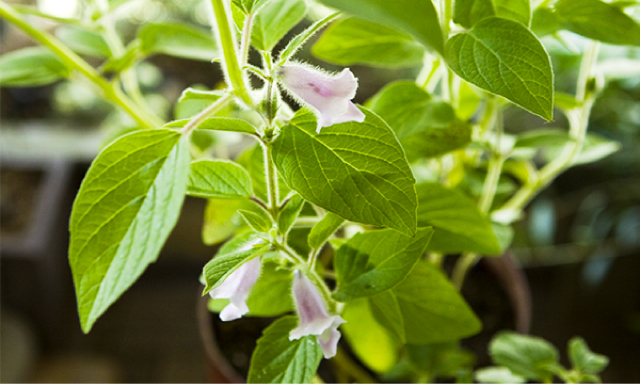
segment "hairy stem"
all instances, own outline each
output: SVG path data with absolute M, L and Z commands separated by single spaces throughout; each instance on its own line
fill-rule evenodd
M 241 68 L 239 64 L 235 40 L 235 36 L 232 31 L 231 23 L 228 14 L 224 0 L 211 0 L 213 10 L 216 21 L 217 31 L 216 35 L 218 39 L 219 44 L 222 48 L 224 58 L 223 61 L 223 69 L 227 80 L 234 93 L 248 106 L 253 106 L 253 101 L 248 92 Z
M 69 67 L 79 72 L 93 84 L 98 90 L 102 96 L 121 108 L 133 118 L 141 127 L 150 129 L 158 126 L 157 122 L 150 120 L 146 113 L 142 110 L 118 88 L 115 87 L 110 83 L 99 75 L 95 69 L 78 55 L 52 35 L 26 22 L 11 6 L 0 0 L 0 16 L 18 27 L 34 39 L 50 49 Z

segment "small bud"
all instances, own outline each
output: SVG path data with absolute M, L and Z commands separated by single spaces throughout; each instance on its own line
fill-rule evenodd
M 230 299 L 229 303 L 220 313 L 220 319 L 223 321 L 229 321 L 237 319 L 241 317 L 249 311 L 246 302 L 250 292 L 260 275 L 261 269 L 260 257 L 256 257 L 243 264 L 226 278 L 222 284 L 209 292 L 210 296 L 214 299 Z
M 317 133 L 323 127 L 330 126 L 334 124 L 352 121 L 363 122 L 365 118 L 364 113 L 358 109 L 351 100 L 355 95 L 358 84 L 357 80 L 350 69 L 346 68 L 338 74 L 332 75 L 302 64 L 295 63 L 279 67 L 276 71 L 282 83 L 301 104 L 309 105 L 317 112 L 318 122 Z
M 298 327 L 292 330 L 289 335 L 290 340 L 298 339 L 305 336 L 314 335 L 318 336 L 317 340 L 322 349 L 325 358 L 330 358 L 335 356 L 339 339 L 341 335 L 337 329 L 339 325 L 345 322 L 339 315 L 329 315 L 326 305 L 317 288 L 306 275 L 297 270 L 294 272 L 293 287 L 293 296 L 296 309 L 299 319 L 299 323 Z

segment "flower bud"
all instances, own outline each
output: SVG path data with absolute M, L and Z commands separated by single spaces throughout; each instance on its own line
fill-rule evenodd
M 306 275 L 297 270 L 294 272 L 293 285 L 293 296 L 296 309 L 299 319 L 299 323 L 298 327 L 292 330 L 289 335 L 290 340 L 298 339 L 305 336 L 314 335 L 318 336 L 317 340 L 322 349 L 325 358 L 330 358 L 335 356 L 339 339 L 341 335 L 337 329 L 339 325 L 345 322 L 339 315 L 329 315 L 327 307 L 317 288 Z
M 209 292 L 210 296 L 214 299 L 229 299 L 230 301 L 220 313 L 220 319 L 223 321 L 229 321 L 237 319 L 241 317 L 249 311 L 246 301 L 252 288 L 260 275 L 261 269 L 261 264 L 260 257 L 256 257 L 243 264 L 226 278 L 219 286 Z

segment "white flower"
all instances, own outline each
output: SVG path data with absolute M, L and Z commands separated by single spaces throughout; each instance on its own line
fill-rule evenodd
M 363 122 L 365 118 L 364 113 L 358 109 L 351 100 L 355 95 L 358 84 L 357 80 L 350 69 L 346 68 L 338 74 L 332 75 L 299 63 L 280 66 L 276 71 L 284 85 L 301 104 L 307 104 L 317 111 L 318 119 L 317 133 L 323 127 L 350 121 Z
M 312 281 L 297 269 L 294 274 L 293 283 L 293 296 L 296 309 L 299 319 L 299 323 L 298 327 L 292 330 L 289 335 L 289 339 L 293 340 L 310 335 L 318 335 L 317 340 L 322 349 L 325 358 L 330 358 L 336 355 L 337 345 L 341 335 L 337 329 L 339 325 L 345 322 L 339 315 L 329 315 L 325 302 L 318 291 L 318 288 L 311 282 Z
M 252 288 L 260 275 L 261 269 L 260 257 L 256 257 L 243 264 L 226 278 L 222 284 L 209 292 L 210 296 L 215 299 L 230 299 L 229 303 L 220 313 L 220 319 L 223 321 L 229 321 L 237 319 L 241 317 L 249 311 L 246 301 Z

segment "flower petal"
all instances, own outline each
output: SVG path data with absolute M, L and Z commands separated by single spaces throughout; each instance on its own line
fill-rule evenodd
M 294 301 L 299 320 L 299 326 L 291 331 L 289 336 L 290 340 L 298 339 L 304 336 L 311 335 L 321 335 L 326 329 L 330 327 L 333 321 L 333 317 L 328 314 L 324 300 L 321 296 L 317 288 L 308 277 L 298 270 L 294 272 L 293 284 L 292 288 Z
M 261 269 L 260 257 L 256 257 L 243 264 L 225 279 L 221 285 L 209 292 L 210 296 L 215 299 L 229 299 L 230 303 L 221 311 L 220 318 L 223 322 L 237 319 L 249 312 L 246 301 L 252 288 L 260 275 Z
M 336 315 L 330 327 L 325 330 L 318 338 L 318 342 L 323 352 L 325 358 L 327 359 L 331 358 L 335 356 L 337 351 L 337 345 L 342 334 L 336 329 L 340 326 L 338 325 L 347 322 L 340 317 Z

